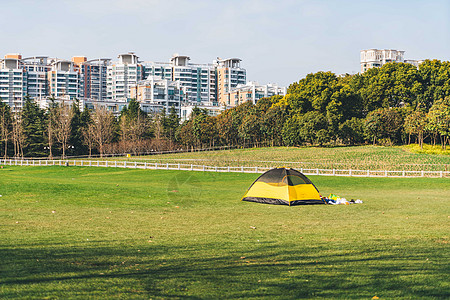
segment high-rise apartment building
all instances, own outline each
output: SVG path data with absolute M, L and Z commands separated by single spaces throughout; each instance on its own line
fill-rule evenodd
M 228 99 L 227 95 L 231 90 L 233 88 L 241 84 L 244 85 L 246 82 L 246 70 L 240 67 L 241 60 L 237 58 L 223 59 L 225 60 L 219 59 L 215 62 L 217 67 L 217 97 L 219 103 L 226 103 Z
M 180 81 L 181 85 L 184 89 L 186 97 L 186 102 L 194 104 L 208 103 L 216 101 L 216 81 L 215 66 L 212 64 L 195 64 L 189 63 L 191 57 L 175 54 L 171 59 L 173 69 L 172 80 L 175 81 Z
M 120 110 L 132 98 L 136 98 L 141 104 L 143 109 L 149 112 L 157 112 L 175 106 L 179 113 L 182 106 L 188 111 L 190 106 L 208 107 L 217 108 L 221 105 L 228 106 L 233 106 L 249 100 L 255 103 L 262 97 L 282 93 L 276 87 L 268 85 L 262 86 L 252 83 L 246 86 L 246 70 L 240 66 L 241 59 L 237 58 L 223 59 L 218 58 L 211 63 L 200 64 L 191 62 L 190 56 L 174 54 L 168 62 L 141 62 L 135 53 L 131 52 L 118 55 L 118 61 L 114 62 L 106 58 L 88 60 L 87 56 L 73 56 L 71 61 L 41 56 L 24 58 L 19 54 L 8 54 L 0 63 L 0 96 L 4 102 L 19 109 L 23 106 L 23 98 L 27 95 L 45 105 L 49 101 L 49 97 L 57 98 L 58 101 L 68 101 L 76 98 L 85 104 L 102 102 L 109 107 Z
M 130 85 L 136 85 L 138 81 L 142 80 L 144 75 L 143 68 L 142 64 L 139 63 L 138 56 L 132 52 L 125 54 L 118 55 L 119 61 L 113 63 L 107 67 L 107 99 L 111 100 L 120 101 L 126 100 L 130 98 Z
M 48 57 L 44 56 L 34 56 L 36 57 L 22 58 L 23 67 L 27 74 L 27 92 L 28 96 L 34 99 L 41 99 L 46 97 L 49 95 L 48 88 L 47 79 L 47 75 L 51 68 L 49 65 L 49 61 Z
M 14 111 L 22 109 L 24 98 L 27 92 L 27 74 L 24 68 L 21 60 L 22 56 L 19 54 L 7 54 L 4 59 L 0 63 L 0 94 L 1 100 L 11 106 Z
M 360 55 L 361 73 L 363 73 L 369 69 L 376 67 L 380 67 L 387 63 L 392 62 L 402 62 L 411 64 L 417 67 L 423 61 L 419 60 L 405 60 L 404 55 L 405 51 L 397 50 L 385 49 L 381 50 L 377 49 L 369 49 L 360 51 Z
M 107 70 L 110 60 L 105 58 L 87 60 L 87 57 L 83 56 L 72 57 L 76 70 L 78 71 L 80 79 L 79 97 L 80 99 L 103 100 L 107 100 Z
M 184 93 L 180 81 L 173 81 L 169 79 L 164 79 L 159 76 L 150 76 L 145 80 L 139 81 L 137 84 L 130 87 L 130 97 L 136 99 L 136 101 L 140 103 L 142 110 L 148 113 L 160 113 L 164 108 L 167 113 L 171 107 L 174 106 L 179 114 L 181 103 L 183 101 Z
M 47 77 L 49 89 L 49 96 L 56 98 L 62 98 L 73 99 L 78 98 L 79 94 L 79 74 L 74 68 L 74 64 L 72 61 L 55 59 L 51 63 L 51 69 L 47 73 Z
M 228 107 L 233 107 L 239 105 L 248 101 L 250 101 L 255 105 L 261 98 L 274 96 L 275 95 L 279 95 L 283 96 L 286 95 L 286 87 L 279 87 L 278 85 L 274 84 L 259 85 L 257 82 L 248 82 L 243 85 L 241 84 L 233 88 L 232 88 L 230 92 L 226 93 L 224 97 L 226 100 L 225 102 L 221 102 L 222 105 Z
M 190 63 L 190 57 L 177 54 L 174 54 L 169 62 L 144 62 L 144 78 L 151 76 L 158 76 L 164 79 L 169 79 L 173 81 L 180 81 L 185 97 L 185 102 L 194 104 L 217 103 L 216 76 L 216 68 L 215 64 L 198 64 Z

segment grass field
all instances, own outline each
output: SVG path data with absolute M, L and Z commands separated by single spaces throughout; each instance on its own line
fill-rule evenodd
M 326 298 L 369 299 L 376 296 L 381 299 L 404 298 L 448 298 L 450 294 L 449 262 L 450 181 L 446 179 L 310 177 L 323 194 L 335 193 L 348 198 L 361 198 L 365 203 L 346 206 L 275 206 L 238 201 L 258 174 L 184 172 L 72 167 L 6 167 L 0 171 L 0 299 L 17 298 L 118 298 L 167 299 L 264 298 L 271 299 Z
M 138 161 L 136 160 L 164 163 L 170 162 L 219 166 L 249 166 L 270 167 L 289 166 L 297 168 L 349 169 L 374 170 L 437 171 L 450 171 L 450 156 L 441 151 L 435 149 L 429 153 L 415 153 L 417 149 L 412 146 L 396 147 L 368 146 L 357 146 L 353 147 L 336 147 L 332 148 L 316 147 L 277 147 L 255 148 L 200 152 L 183 153 L 133 157 L 129 160 Z M 110 159 L 115 160 L 122 159 L 116 157 Z

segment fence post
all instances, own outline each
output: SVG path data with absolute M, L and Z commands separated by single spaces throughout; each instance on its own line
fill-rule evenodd
M 158 163 L 155 163 L 155 169 L 158 169 Z
M 303 173 L 303 169 L 302 167 L 300 172 Z
M 193 169 L 193 164 L 191 164 L 191 172 Z
M 402 172 L 402 176 L 405 177 L 405 173 L 406 174 L 404 170 Z
M 336 170 L 334 168 L 332 171 L 332 175 L 335 176 L 336 174 Z
M 388 172 L 389 171 L 385 170 L 385 177 L 388 177 Z
M 203 165 L 203 171 L 205 171 L 205 165 Z
M 443 175 L 443 171 L 440 171 L 440 176 L 442 179 Z
M 39 166 L 41 166 L 41 160 L 39 160 Z
M 114 167 L 117 168 L 117 161 L 114 161 Z
M 216 173 L 218 169 L 216 165 L 215 167 L 215 171 Z
M 178 163 L 178 170 L 180 170 L 180 163 Z
M 108 167 L 108 161 L 105 161 L 105 167 Z
M 258 173 L 258 167 L 255 167 L 255 173 Z
M 230 172 L 230 166 L 228 166 L 227 171 Z
M 134 168 L 137 168 L 137 162 L 134 162 Z
M 370 170 L 367 170 L 367 176 L 370 177 Z
M 244 172 L 244 168 L 245 167 L 241 166 L 241 172 Z
M 148 163 L 144 162 L 144 169 L 147 169 L 147 164 Z
M 89 163 L 89 166 L 92 166 L 92 161 L 90 159 Z
M 351 178 L 352 174 L 352 169 L 349 169 L 349 175 Z
M 421 173 L 421 177 L 424 177 L 424 171 L 422 169 Z
M 166 163 L 166 168 L 168 171 L 169 167 L 169 163 Z
M 319 175 L 319 169 L 317 167 L 316 171 L 316 175 Z
M 81 160 L 80 163 L 81 166 L 83 166 L 83 160 Z
M 127 166 L 127 161 L 124 161 L 124 168 L 128 167 Z
M 97 167 L 101 166 L 100 165 L 98 160 L 97 163 Z

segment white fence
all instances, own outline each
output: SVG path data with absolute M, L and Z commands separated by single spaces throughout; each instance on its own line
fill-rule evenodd
M 28 160 L 0 159 L 0 165 L 19 166 L 70 166 L 103 167 L 121 168 L 144 169 L 176 170 L 195 171 L 222 172 L 257 173 L 262 173 L 270 169 L 270 167 L 259 167 L 229 166 L 225 167 L 202 165 L 171 163 L 139 162 L 98 160 L 96 161 L 90 160 Z M 329 169 L 313 169 L 299 168 L 298 170 L 306 175 L 337 176 L 372 177 L 423 177 L 446 178 L 450 178 L 450 171 L 393 171 L 381 170 Z

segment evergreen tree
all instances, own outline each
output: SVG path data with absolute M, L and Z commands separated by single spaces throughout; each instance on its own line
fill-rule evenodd
M 90 114 L 88 109 L 85 107 L 82 113 L 79 107 L 80 103 L 78 99 L 76 99 L 72 106 L 72 116 L 71 125 L 72 131 L 69 140 L 69 145 L 71 146 L 68 150 L 68 155 L 82 155 L 87 153 L 88 149 L 83 140 L 83 133 L 87 128 L 88 124 L 90 121 Z
M 31 156 L 33 157 L 46 156 L 44 148 L 46 145 L 45 139 L 46 121 L 46 117 L 44 112 L 29 96 L 25 96 L 25 103 L 22 112 L 23 132 L 25 136 L 24 151 L 24 156 Z
M 175 141 L 175 138 L 177 130 L 180 125 L 180 119 L 176 110 L 175 106 L 171 106 L 169 110 L 169 114 L 163 118 L 163 128 L 164 136 L 173 141 Z

